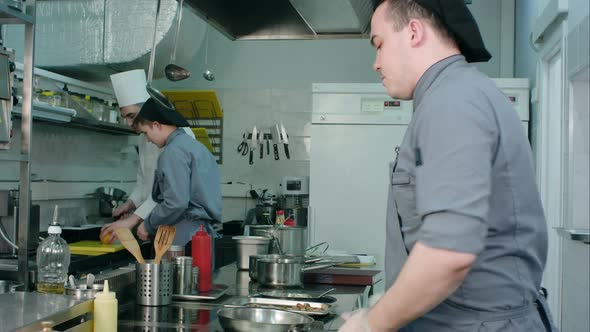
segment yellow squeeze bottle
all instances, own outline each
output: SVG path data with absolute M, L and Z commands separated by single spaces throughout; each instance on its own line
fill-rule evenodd
M 97 293 L 94 302 L 94 331 L 107 332 L 117 332 L 117 327 L 118 302 L 114 292 L 109 292 L 108 280 L 105 280 L 103 292 Z

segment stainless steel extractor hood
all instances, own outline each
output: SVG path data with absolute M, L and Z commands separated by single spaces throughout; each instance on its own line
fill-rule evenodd
M 132 69 L 143 68 L 147 70 L 153 35 L 157 0 L 52 0 L 37 2 L 35 61 L 37 67 L 87 81 L 109 81 L 109 74 Z M 162 0 L 156 40 L 157 44 L 154 74 L 154 78 L 164 77 L 164 66 L 169 63 L 174 40 L 176 12 L 178 4 L 176 0 Z M 206 23 L 200 19 L 193 9 L 185 5 L 183 15 L 176 58 L 176 63 L 183 65 L 190 63 L 201 45 L 206 29 Z
M 368 36 L 370 25 L 370 19 L 374 9 L 382 0 L 184 0 L 187 4 L 194 8 L 199 15 L 232 40 L 265 39 L 303 39 L 338 38 L 364 38 Z

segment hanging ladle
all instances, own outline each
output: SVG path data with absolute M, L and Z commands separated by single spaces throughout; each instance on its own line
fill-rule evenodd
M 156 11 L 154 31 L 152 47 L 150 55 L 150 59 L 149 64 L 147 82 L 146 89 L 151 98 L 152 98 L 157 102 L 163 107 L 169 110 L 175 110 L 174 105 L 158 90 L 152 87 L 151 82 L 152 84 L 155 57 L 156 41 L 158 20 L 159 16 L 161 0 L 157 0 L 157 6 Z
M 215 77 L 213 73 L 208 68 L 208 23 L 207 25 L 205 35 L 205 44 L 206 42 L 205 49 L 205 70 L 202 75 L 206 80 L 211 81 L 215 80 Z
M 165 74 L 168 79 L 173 82 L 183 80 L 187 78 L 191 75 L 190 71 L 184 68 L 174 64 L 176 59 L 176 51 L 178 42 L 180 27 L 182 16 L 183 0 L 179 0 L 177 12 L 176 30 L 175 35 L 174 46 L 170 60 L 170 62 L 165 68 Z

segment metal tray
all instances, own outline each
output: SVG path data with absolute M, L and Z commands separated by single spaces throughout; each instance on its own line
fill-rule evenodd
M 213 284 L 211 291 L 205 292 L 201 292 L 190 294 L 173 294 L 172 296 L 173 300 L 185 300 L 189 301 L 198 300 L 214 300 L 219 298 L 226 293 L 229 288 L 227 285 L 219 284 Z
M 278 309 L 314 316 L 315 315 L 325 315 L 330 313 L 332 308 L 332 304 L 304 301 L 299 301 L 279 299 L 263 298 L 240 298 L 223 305 L 227 307 L 256 307 Z M 297 304 L 309 304 L 310 307 L 316 310 L 305 310 L 297 308 Z
M 258 297 L 271 298 L 282 299 L 302 302 L 300 301 L 309 302 L 326 303 L 330 304 L 336 302 L 337 298 L 327 295 L 318 298 L 319 292 L 310 292 L 300 291 L 296 292 L 292 291 L 276 290 L 272 290 L 270 291 L 264 291 L 253 295 L 250 297 Z

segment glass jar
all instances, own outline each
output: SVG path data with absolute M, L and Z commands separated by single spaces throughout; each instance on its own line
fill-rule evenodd
M 93 115 L 97 120 L 107 122 L 108 120 L 108 115 L 105 114 L 105 105 L 103 100 L 95 97 L 90 97 L 90 102 L 92 109 L 92 113 Z
M 92 98 L 88 95 L 85 95 L 83 100 L 84 106 L 88 113 L 92 115 L 92 116 L 96 118 L 96 115 L 94 114 L 93 105 L 91 99 Z
M 60 107 L 61 105 L 61 96 L 53 91 L 46 90 L 42 92 L 41 91 L 42 101 L 52 106 L 56 107 Z

